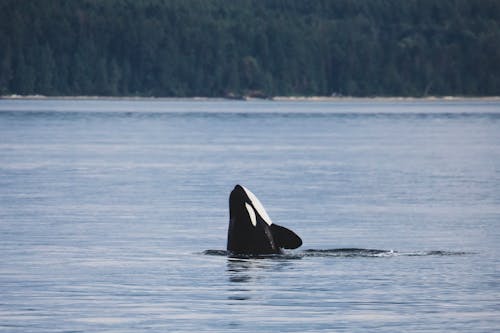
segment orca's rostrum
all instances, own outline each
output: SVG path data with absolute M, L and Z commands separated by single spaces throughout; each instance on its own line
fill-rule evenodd
M 301 238 L 292 231 L 286 228 L 273 223 L 258 198 L 248 189 L 240 185 L 236 185 L 229 197 L 229 208 L 230 218 L 228 230 L 227 249 L 231 254 L 246 254 L 250 255 L 273 254 L 281 253 L 282 249 L 294 249 L 299 247 L 303 244 Z

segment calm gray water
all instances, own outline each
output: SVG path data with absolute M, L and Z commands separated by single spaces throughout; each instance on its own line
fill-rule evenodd
M 480 101 L 370 102 L 291 102 L 80 100 L 0 100 L 0 332 L 334 332 L 498 332 L 500 325 L 500 102 Z M 301 248 L 273 258 L 229 258 L 224 255 L 228 217 L 228 195 L 237 182 L 247 186 L 261 199 L 273 221 L 295 230 L 305 242 Z

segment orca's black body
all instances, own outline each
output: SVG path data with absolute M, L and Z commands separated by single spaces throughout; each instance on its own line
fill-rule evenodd
M 233 254 L 246 254 L 250 255 L 273 254 L 281 253 L 281 248 L 290 249 L 294 249 L 302 246 L 302 240 L 292 231 L 288 229 L 272 223 L 264 208 L 258 199 L 251 191 L 240 185 L 236 185 L 229 197 L 229 204 L 230 218 L 228 231 L 227 250 Z

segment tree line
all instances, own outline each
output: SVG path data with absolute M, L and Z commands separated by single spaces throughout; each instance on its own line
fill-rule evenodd
M 313 0 L 76 0 L 72 1 L 56 0 L 33 1 L 23 0 L 0 0 L 0 95 L 17 94 L 185 97 L 196 96 L 239 96 L 244 95 L 267 96 L 286 95 L 403 96 L 451 95 L 474 96 L 500 95 L 500 0 Z

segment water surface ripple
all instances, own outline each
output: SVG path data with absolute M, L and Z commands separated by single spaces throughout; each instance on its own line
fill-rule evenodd
M 0 100 L 0 332 L 458 332 L 496 332 L 500 326 L 500 103 L 496 101 L 359 101 L 321 102 L 116 100 Z M 228 217 L 228 195 L 236 183 L 244 184 L 258 196 L 273 220 L 296 231 L 305 242 L 302 248 L 271 257 L 234 257 L 225 252 Z

